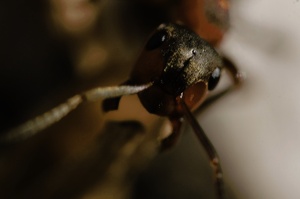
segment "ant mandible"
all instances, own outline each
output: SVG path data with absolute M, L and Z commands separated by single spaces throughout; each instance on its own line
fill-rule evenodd
M 43 114 L 7 132 L 1 140 L 3 142 L 10 142 L 27 138 L 45 129 L 60 120 L 84 101 L 91 101 L 99 99 L 105 99 L 103 102 L 103 111 L 109 111 L 118 109 L 119 101 L 123 95 L 137 94 L 142 104 L 148 112 L 156 115 L 168 117 L 171 122 L 173 129 L 172 134 L 162 141 L 161 148 L 163 150 L 170 148 L 175 144 L 179 136 L 183 116 L 190 123 L 200 142 L 205 149 L 214 170 L 216 187 L 218 198 L 223 198 L 223 176 L 219 158 L 215 149 L 190 111 L 197 109 L 205 100 L 213 101 L 223 95 L 236 86 L 240 84 L 242 80 L 242 76 L 234 65 L 227 59 L 220 56 L 213 47 L 187 28 L 181 25 L 169 23 L 160 25 L 149 38 L 128 80 L 120 86 L 108 87 L 99 87 L 74 96 L 66 102 Z M 229 71 L 233 79 L 234 85 L 213 97 L 206 99 L 208 92 L 214 89 L 217 85 L 220 79 L 221 73 L 224 68 Z

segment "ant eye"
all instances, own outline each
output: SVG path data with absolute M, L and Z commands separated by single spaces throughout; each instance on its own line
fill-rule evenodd
M 153 50 L 161 46 L 166 40 L 168 35 L 166 31 L 162 30 L 163 31 L 160 31 L 154 34 L 148 41 L 146 45 L 146 49 L 149 50 Z
M 220 68 L 216 68 L 213 72 L 210 78 L 209 77 L 208 86 L 208 90 L 213 90 L 217 85 L 219 81 L 221 75 L 221 71 Z

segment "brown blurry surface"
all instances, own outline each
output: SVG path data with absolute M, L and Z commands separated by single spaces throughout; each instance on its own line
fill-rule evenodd
M 163 198 L 170 193 L 173 198 L 179 198 L 188 192 L 190 198 L 212 198 L 214 194 L 212 182 L 212 173 L 201 148 L 192 135 L 183 136 L 183 143 L 191 146 L 187 148 L 181 143 L 177 149 L 158 156 L 152 164 L 149 162 L 155 157 L 163 120 L 149 114 L 143 109 L 136 97 L 125 97 L 121 102 L 120 111 L 105 114 L 101 110 L 100 102 L 83 104 L 64 119 L 38 135 L 23 142 L 6 146 L 1 146 L 0 157 L 0 198 L 127 198 L 131 196 L 138 198 Z M 2 132 L 50 109 L 78 92 L 97 86 L 116 85 L 126 80 L 147 36 L 158 24 L 183 17 L 174 11 L 179 10 L 181 14 L 190 13 L 191 7 L 186 7 L 174 1 L 150 1 L 70 0 L 55 0 L 43 1 L 31 0 L 23 2 L 5 0 L 0 3 L 1 32 L 0 37 L 0 87 L 1 91 L 0 106 L 0 131 Z M 186 23 L 192 28 L 197 27 L 202 20 L 200 15 L 200 22 Z M 149 172 L 140 176 L 141 171 L 150 163 Z M 133 185 L 135 193 L 131 193 L 130 189 Z M 193 10 L 192 15 L 198 12 Z
M 175 19 L 181 21 L 186 25 L 192 29 L 203 38 L 208 41 L 215 46 L 219 45 L 223 38 L 224 33 L 227 29 L 229 25 L 229 0 L 190 0 L 186 1 L 182 0 L 177 7 L 177 14 L 175 15 Z

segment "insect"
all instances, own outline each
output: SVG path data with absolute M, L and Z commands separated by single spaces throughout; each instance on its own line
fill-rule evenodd
M 241 82 L 242 77 L 235 66 L 228 60 L 222 57 L 205 41 L 196 34 L 180 24 L 161 24 L 152 34 L 148 40 L 143 51 L 137 61 L 128 80 L 119 86 L 96 88 L 74 96 L 66 102 L 43 114 L 17 127 L 6 133 L 5 137 L 2 137 L 2 142 L 10 142 L 27 138 L 43 130 L 61 119 L 83 102 L 96 100 L 100 98 L 105 99 L 103 102 L 103 111 L 109 111 L 118 109 L 119 101 L 123 95 L 137 94 L 142 104 L 148 112 L 161 116 L 168 117 L 172 124 L 173 128 L 173 132 L 169 137 L 162 141 L 162 149 L 166 149 L 172 147 L 175 143 L 180 133 L 180 129 L 182 122 L 181 118 L 184 116 L 193 128 L 199 140 L 205 149 L 208 155 L 215 174 L 216 191 L 219 198 L 222 198 L 223 192 L 222 188 L 223 184 L 222 171 L 219 158 L 215 149 L 190 111 L 197 109 L 205 100 L 209 91 L 213 90 L 217 85 L 221 76 L 221 73 L 224 68 L 229 71 L 234 81 L 233 87 L 230 87 L 216 96 L 219 97 L 226 93 L 232 88 Z M 211 98 L 210 101 L 216 100 Z

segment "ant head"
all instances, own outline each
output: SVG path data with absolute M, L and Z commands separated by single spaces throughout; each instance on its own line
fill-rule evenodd
M 154 82 L 154 86 L 156 89 L 155 95 L 160 95 L 157 93 L 163 93 L 165 99 L 168 96 L 173 99 L 183 94 L 187 105 L 193 107 L 205 98 L 204 97 L 208 90 L 214 89 L 217 84 L 221 74 L 222 64 L 222 59 L 214 49 L 205 41 L 196 34 L 183 26 L 175 24 L 161 24 L 149 38 L 141 55 L 132 73 L 131 79 L 136 83 L 145 83 L 150 81 Z M 155 96 L 147 96 L 141 98 L 142 103 L 148 100 L 143 98 L 155 98 Z M 152 100 L 148 104 L 153 103 Z
M 218 78 L 220 77 L 222 64 L 222 59 L 214 49 L 205 41 L 193 32 L 182 26 L 174 24 L 161 24 L 152 35 L 145 46 L 145 51 L 149 53 L 155 52 L 160 54 L 160 58 L 163 64 L 163 69 L 158 77 L 156 77 L 156 81 L 160 84 L 165 91 L 172 95 L 177 96 L 190 86 L 199 82 L 202 82 L 207 85 L 208 89 L 211 90 L 216 86 Z

